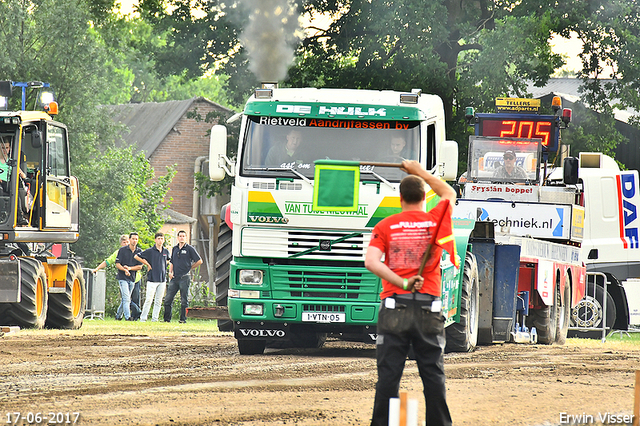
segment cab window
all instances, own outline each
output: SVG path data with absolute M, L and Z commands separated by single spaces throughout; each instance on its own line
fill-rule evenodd
M 57 177 L 65 177 L 69 176 L 68 157 L 66 139 L 66 129 L 48 124 L 47 129 L 48 167 L 50 175 Z

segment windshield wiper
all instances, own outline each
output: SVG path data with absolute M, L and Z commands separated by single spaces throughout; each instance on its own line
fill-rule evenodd
M 372 170 L 361 170 L 361 174 L 365 173 L 369 173 L 376 177 L 377 178 L 382 182 L 390 187 L 390 188 L 395 190 L 395 187 L 388 181 L 383 177 L 374 171 Z
M 250 171 L 288 171 L 293 173 L 297 176 L 304 180 L 306 182 L 313 187 L 314 186 L 312 181 L 310 180 L 305 176 L 294 169 L 290 168 L 272 167 L 252 167 L 250 168 L 245 168 L 245 170 Z

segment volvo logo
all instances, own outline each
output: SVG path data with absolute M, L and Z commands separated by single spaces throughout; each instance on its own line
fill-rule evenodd
M 267 223 L 280 223 L 287 224 L 289 221 L 289 219 L 284 217 L 261 216 L 259 216 L 249 215 L 248 218 L 248 222 Z
M 319 245 L 320 250 L 323 251 L 330 251 L 331 249 L 331 241 L 329 240 L 320 240 Z
M 283 338 L 286 334 L 284 330 L 269 330 L 247 329 L 239 329 L 242 335 L 246 337 L 274 337 Z

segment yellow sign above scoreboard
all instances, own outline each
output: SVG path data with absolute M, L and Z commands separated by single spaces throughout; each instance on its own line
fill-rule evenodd
M 531 113 L 538 113 L 540 108 L 541 103 L 540 99 L 509 98 L 496 98 L 495 103 L 497 112 Z

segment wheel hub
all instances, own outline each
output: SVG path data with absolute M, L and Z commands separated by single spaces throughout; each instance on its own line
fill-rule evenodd
M 572 312 L 572 319 L 574 324 L 579 327 L 595 327 L 600 323 L 601 317 L 602 307 L 598 300 L 590 296 L 587 296 L 578 303 Z

